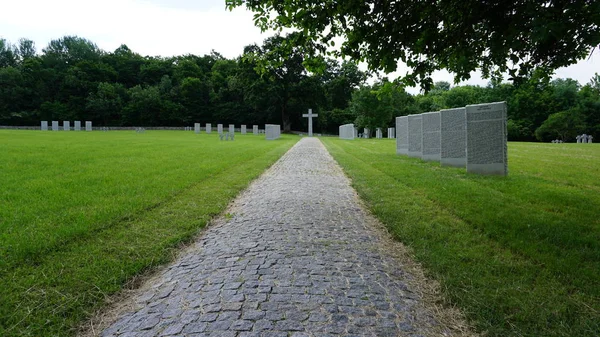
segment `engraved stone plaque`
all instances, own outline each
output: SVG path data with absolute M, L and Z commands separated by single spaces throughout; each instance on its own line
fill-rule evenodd
M 441 166 L 466 167 L 466 108 L 455 108 L 453 109 L 445 109 L 440 112 L 441 118 Z
M 59 122 L 57 121 L 52 121 L 52 131 L 58 131 L 59 129 Z
M 41 130 L 44 131 L 48 131 L 48 121 L 41 121 Z
M 218 134 L 222 134 L 223 132 L 223 126 L 222 124 L 218 124 L 217 126 L 217 130 Z
M 423 146 L 422 144 L 422 159 L 426 161 L 440 161 L 441 153 L 441 128 L 440 113 L 437 112 L 422 113 Z
M 507 160 L 507 131 L 506 120 L 507 112 L 506 101 L 486 104 L 470 105 L 466 106 L 467 134 L 467 172 L 483 174 L 500 175 L 504 176 L 508 174 Z
M 246 125 L 241 125 L 241 133 L 242 135 L 246 135 L 247 133 L 247 129 Z
M 86 131 L 92 131 L 92 122 L 90 121 L 86 121 L 85 123 Z
M 408 116 L 402 116 L 400 117 L 396 117 L 396 132 L 397 130 L 396 139 L 396 153 L 401 154 L 408 155 L 408 135 L 409 137 L 408 128 Z
M 77 131 L 81 131 L 81 121 L 74 121 L 74 130 Z
M 413 157 L 422 158 L 422 114 L 417 114 L 415 115 L 408 115 L 408 156 Z
M 212 132 L 212 127 L 211 123 L 207 123 L 206 126 L 206 133 L 209 134 Z
M 200 123 L 194 123 L 194 130 L 196 134 L 199 134 L 201 131 L 201 127 Z
M 63 121 L 63 130 L 66 131 L 70 131 L 70 121 Z

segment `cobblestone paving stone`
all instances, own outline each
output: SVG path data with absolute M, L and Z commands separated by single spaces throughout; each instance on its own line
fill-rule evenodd
M 408 276 L 395 260 L 378 249 L 380 238 L 369 224 L 368 214 L 363 210 L 349 181 L 318 139 L 305 137 L 237 198 L 223 222 L 208 228 L 191 250 L 162 272 L 147 290 L 136 298 L 136 310 L 125 313 L 100 334 L 104 336 L 235 336 L 240 337 L 263 336 L 418 336 L 431 335 L 431 327 L 436 325 L 434 319 L 421 307 L 418 296 L 410 290 L 406 282 Z

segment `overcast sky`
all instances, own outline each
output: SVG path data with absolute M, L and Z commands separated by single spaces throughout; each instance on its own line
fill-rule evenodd
M 228 58 L 235 58 L 241 54 L 244 46 L 254 43 L 260 44 L 270 33 L 262 34 L 253 24 L 251 13 L 240 7 L 232 12 L 225 10 L 225 0 L 52 0 L 0 0 L 2 15 L 0 19 L 0 36 L 15 44 L 22 37 L 34 40 L 39 53 L 50 41 L 68 35 L 76 35 L 90 40 L 106 51 L 113 51 L 122 44 L 126 44 L 130 49 L 142 55 L 161 56 L 168 56 L 190 54 L 202 55 L 210 53 L 213 49 Z M 573 66 L 557 70 L 555 77 L 577 79 L 582 85 L 586 84 L 595 73 L 600 73 L 600 51 L 595 51 L 589 60 L 584 60 Z M 453 76 L 444 71 L 434 73 L 434 81 L 447 81 L 453 84 Z M 465 84 L 488 84 L 475 72 L 472 78 Z M 399 67 L 401 75 L 407 68 Z M 417 89 L 407 90 L 412 93 L 417 93 Z M 399 74 L 390 74 L 390 80 Z

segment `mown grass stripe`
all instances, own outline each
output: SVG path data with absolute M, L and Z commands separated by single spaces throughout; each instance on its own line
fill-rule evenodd
M 437 167 L 433 164 L 395 155 L 393 142 L 365 141 L 345 142 L 333 139 L 324 139 L 326 146 L 351 178 L 356 189 L 372 210 L 397 238 L 414 249 L 415 255 L 441 283 L 448 300 L 462 308 L 481 331 L 485 330 L 492 336 L 520 335 L 529 336 L 595 336 L 600 331 L 596 280 L 599 274 L 594 258 L 598 252 L 597 246 L 588 246 L 598 232 L 598 226 L 577 227 L 577 221 L 570 223 L 583 238 L 579 241 L 567 236 L 557 236 L 554 243 L 543 236 L 530 235 L 525 242 L 513 242 L 524 238 L 519 233 L 524 221 L 534 219 L 537 226 L 552 226 L 560 222 L 542 223 L 549 218 L 544 208 L 553 203 L 545 198 L 544 207 L 536 208 L 535 194 L 519 194 L 514 190 L 524 186 L 537 187 L 541 182 L 519 177 L 499 178 L 468 175 L 458 169 Z M 592 220 L 590 212 L 578 215 L 578 221 Z M 511 224 L 496 220 L 501 216 L 510 217 Z M 528 171 L 528 167 L 516 166 L 518 170 Z M 560 193 L 574 193 L 570 187 Z M 523 217 L 523 212 L 534 213 L 528 217 Z M 483 207 L 489 208 L 490 212 L 480 212 Z M 561 253 L 569 257 L 555 258 Z M 494 202 L 500 195 L 502 203 Z M 579 210 L 586 206 L 579 203 Z M 553 232 L 547 229 L 546 235 Z
M 198 180 L 175 177 L 190 182 L 163 198 L 156 208 L 149 204 L 136 212 L 113 221 L 113 225 L 95 229 L 91 235 L 81 235 L 56 249 L 51 249 L 40 255 L 35 264 L 26 261 L 19 263 L 0 277 L 0 336 L 58 336 L 73 335 L 79 323 L 104 303 L 105 296 L 115 293 L 134 276 L 156 266 L 171 260 L 181 243 L 190 241 L 211 218 L 223 211 L 233 197 L 271 165 L 297 141 L 298 137 L 284 136 L 281 141 L 267 142 L 262 139 L 245 139 L 238 137 L 233 145 L 242 153 L 240 161 L 229 161 L 229 156 L 216 156 L 207 160 L 216 162 L 218 169 Z M 170 137 L 175 142 L 179 140 L 185 143 L 186 135 L 182 133 L 168 133 L 163 137 Z M 135 193 L 149 193 L 142 189 Z M 154 168 L 160 170 L 160 164 Z M 119 151 L 118 147 L 112 150 Z

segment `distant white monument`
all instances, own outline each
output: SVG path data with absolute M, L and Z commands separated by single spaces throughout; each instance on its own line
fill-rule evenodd
M 308 114 L 304 114 L 301 116 L 308 118 L 308 136 L 311 137 L 313 136 L 313 123 L 312 118 L 314 117 L 318 117 L 318 114 L 313 114 L 311 109 L 308 110 L 309 113 Z

